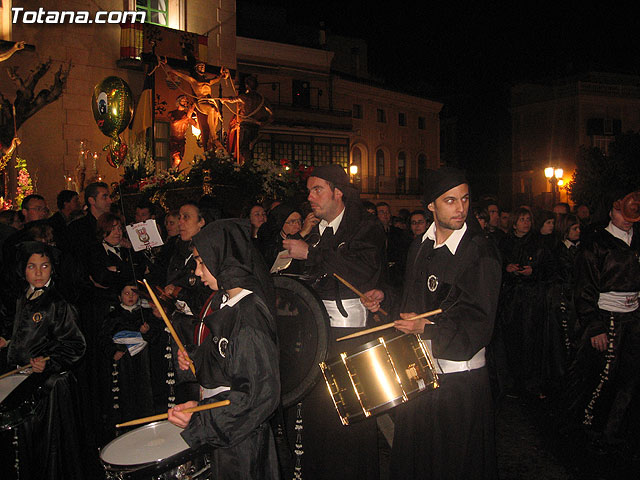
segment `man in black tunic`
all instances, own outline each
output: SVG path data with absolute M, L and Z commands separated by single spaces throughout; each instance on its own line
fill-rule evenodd
M 330 340 L 328 357 L 331 358 L 366 342 L 365 337 L 338 343 L 334 339 L 366 328 L 367 314 L 357 295 L 340 283 L 332 274 L 337 274 L 363 292 L 378 285 L 381 275 L 385 244 L 384 232 L 380 224 L 365 212 L 360 203 L 358 193 L 349 184 L 349 177 L 340 165 L 331 164 L 315 168 L 308 180 L 309 200 L 315 216 L 321 220 L 307 237 L 309 244 L 303 240 L 285 239 L 282 246 L 288 250 L 291 257 L 305 262 L 305 272 L 312 280 L 312 287 L 323 301 L 330 318 Z M 318 382 L 313 390 L 303 401 L 302 477 L 306 479 L 352 479 L 378 478 L 377 442 L 376 420 L 372 419 L 347 426 L 342 425 L 324 382 Z
M 462 172 L 447 167 L 429 172 L 424 199 L 428 209 L 433 213 L 434 222 L 424 235 L 415 239 L 409 250 L 404 289 L 399 310 L 401 319 L 395 322 L 396 328 L 404 332 L 421 334 L 430 344 L 439 376 L 440 387 L 396 408 L 395 427 L 390 469 L 392 479 L 432 478 L 437 479 L 491 479 L 497 477 L 492 399 L 485 359 L 485 348 L 491 339 L 500 288 L 501 266 L 496 248 L 475 225 L 466 221 L 469 208 L 469 188 Z M 385 295 L 379 289 L 365 293 L 371 300 L 366 306 L 375 312 Z M 441 307 L 443 313 L 429 320 L 405 320 L 409 317 Z
M 636 441 L 638 428 L 638 417 L 633 408 L 639 397 L 640 375 L 637 367 L 640 360 L 640 316 L 638 297 L 640 290 L 640 238 L 632 222 L 623 214 L 622 201 L 617 199 L 610 211 L 609 225 L 596 227 L 593 233 L 582 241 L 576 258 L 575 275 L 576 283 L 574 297 L 579 331 L 582 336 L 576 358 L 570 372 L 570 397 L 573 402 L 572 408 L 586 428 L 590 430 L 596 445 L 606 450 L 613 449 L 631 440 Z

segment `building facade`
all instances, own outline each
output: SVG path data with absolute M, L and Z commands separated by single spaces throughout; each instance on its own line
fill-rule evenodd
M 563 168 L 562 182 L 566 185 L 571 179 L 576 166 L 576 161 L 581 147 L 598 147 L 606 154 L 609 145 L 618 133 L 640 130 L 640 76 L 591 72 L 586 74 L 545 84 L 524 84 L 513 87 L 511 92 L 512 132 L 512 183 L 515 205 L 526 203 L 549 208 L 553 202 L 553 178 L 549 181 L 545 176 L 545 167 Z M 565 187 L 561 185 L 556 189 L 555 201 L 570 201 Z
M 64 1 L 64 10 L 87 11 L 93 19 L 99 7 L 108 11 L 145 10 L 148 24 L 38 24 L 26 22 L 11 23 L 11 7 L 34 10 L 29 1 L 21 0 L 2 0 L 2 37 L 8 41 L 24 41 L 31 47 L 17 53 L 2 66 L 19 68 L 24 75 L 40 61 L 51 57 L 52 67 L 38 85 L 35 92 L 51 84 L 54 73 L 60 65 L 71 65 L 64 93 L 58 100 L 46 106 L 23 125 L 17 133 L 22 141 L 15 154 L 26 159 L 38 192 L 53 206 L 56 193 L 65 188 L 75 188 L 81 145 L 96 154 L 95 168 L 87 164 L 86 182 L 99 178 L 110 183 L 120 179 L 123 170 L 108 166 L 103 148 L 109 141 L 96 126 L 91 109 L 93 87 L 107 76 L 119 76 L 129 84 L 137 101 L 144 88 L 150 58 L 154 53 L 164 58 L 176 69 L 186 69 L 185 51 L 190 50 L 196 58 L 207 61 L 207 72 L 215 73 L 223 66 L 229 68 L 238 86 L 223 81 L 212 96 L 233 96 L 247 75 L 255 75 L 259 83 L 258 90 L 273 108 L 274 121 L 264 127 L 254 150 L 254 159 L 278 162 L 283 160 L 308 166 L 337 163 L 348 169 L 354 165 L 352 178 L 365 197 L 375 202 L 384 200 L 396 208 L 415 208 L 419 206 L 420 178 L 425 169 L 439 167 L 439 115 L 442 103 L 389 89 L 368 77 L 366 44 L 361 40 L 327 36 L 320 30 L 318 41 L 307 47 L 236 35 L 236 2 L 232 0 L 169 0 L 162 2 L 124 0 L 106 0 L 99 5 L 87 0 Z M 187 88 L 185 83 L 176 86 L 161 68 L 155 71 L 155 151 L 158 168 L 167 168 L 169 113 L 178 97 Z M 8 98 L 16 88 L 4 75 L 0 80 L 0 91 Z M 186 159 L 200 152 L 192 135 L 187 134 Z M 15 172 L 11 164 L 7 168 L 7 192 L 15 191 Z M 62 8 L 59 2 L 44 0 L 37 6 L 47 12 Z M 231 105 L 223 108 L 225 130 L 236 108 Z M 134 140 L 133 133 L 126 131 L 121 135 L 131 145 Z

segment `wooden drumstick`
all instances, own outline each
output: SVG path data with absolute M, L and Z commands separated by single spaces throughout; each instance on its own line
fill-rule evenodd
M 179 349 L 184 352 L 188 360 L 190 365 L 190 369 L 194 375 L 196 375 L 195 368 L 184 347 L 176 332 L 166 314 L 159 301 L 157 297 L 151 288 L 146 279 L 144 278 L 142 282 L 146 287 L 152 300 L 159 311 L 161 316 L 170 332 Z
M 30 367 L 31 367 L 30 363 L 29 365 L 20 366 L 15 369 L 4 374 L 0 375 L 0 379 L 1 379 L 5 378 L 14 374 L 16 374 Z M 50 359 L 49 355 L 42 360 L 46 361 L 50 360 Z
M 395 322 L 392 322 L 375 327 L 344 336 L 336 339 L 336 341 L 340 341 L 358 337 L 364 335 L 393 327 Z M 429 317 L 438 314 L 442 313 L 442 309 L 438 309 L 431 311 L 402 320 L 415 320 Z
M 366 296 L 351 284 L 343 278 L 337 274 L 333 273 L 334 276 L 342 283 L 348 288 L 362 299 L 362 300 L 367 301 L 371 301 L 371 299 Z M 379 308 L 378 312 L 380 312 L 386 316 L 388 316 L 387 312 L 381 308 Z
M 114 425 L 117 428 L 131 426 L 155 421 L 164 420 L 168 418 L 168 413 L 158 415 L 141 418 L 133 420 L 123 423 Z M 187 413 L 192 413 L 211 409 L 220 407 L 225 406 L 230 404 L 230 400 L 221 401 L 189 408 L 182 410 L 182 412 Z

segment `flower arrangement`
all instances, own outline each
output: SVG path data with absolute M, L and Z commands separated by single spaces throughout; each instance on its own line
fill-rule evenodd
M 34 191 L 31 177 L 27 169 L 27 162 L 24 158 L 17 157 L 15 167 L 18 171 L 17 178 L 17 184 L 15 200 L 15 205 L 21 205 L 23 199 L 27 196 L 33 194 Z
M 188 170 L 168 170 L 154 174 L 155 165 L 144 145 L 134 144 L 123 164 L 125 172 L 120 183 L 120 191 L 124 194 L 141 194 L 152 201 L 164 206 L 174 203 L 168 200 L 167 196 L 177 195 L 178 191 L 193 190 L 194 195 L 202 195 L 203 191 L 210 191 L 219 201 L 224 210 L 235 211 L 256 202 L 271 198 L 291 198 L 304 195 L 306 179 L 312 169 L 302 165 L 293 167 L 287 159 L 276 162 L 262 159 L 246 162 L 240 166 L 226 150 L 222 149 L 202 155 L 198 155 L 191 161 Z
M 0 196 L 0 211 L 9 210 L 12 208 L 12 203 L 11 199 L 5 199 L 4 197 Z

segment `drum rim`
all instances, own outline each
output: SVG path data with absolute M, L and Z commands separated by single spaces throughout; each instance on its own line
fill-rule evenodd
M 317 312 L 322 314 L 322 323 L 316 322 L 318 329 L 318 347 L 309 371 L 297 387 L 290 391 L 282 394 L 281 401 L 283 408 L 288 408 L 300 402 L 311 392 L 318 381 L 322 378 L 322 374 L 320 370 L 317 366 L 326 360 L 329 348 L 329 317 L 323 304 L 320 298 L 314 290 L 293 274 L 281 274 L 272 276 L 275 289 L 281 288 L 286 289 L 288 285 L 296 284 L 301 285 L 304 289 L 305 294 L 301 296 L 309 306 L 317 305 Z
M 105 469 L 116 469 L 119 471 L 132 472 L 143 469 L 150 468 L 154 466 L 166 463 L 185 454 L 185 452 L 196 451 L 198 449 L 193 449 L 189 446 L 185 449 L 178 452 L 168 457 L 164 458 L 136 464 L 121 464 L 108 462 L 102 459 L 102 452 L 106 450 L 111 445 L 124 438 L 124 436 L 142 429 L 149 428 L 162 424 L 166 424 L 171 423 L 167 420 L 162 420 L 160 421 L 152 422 L 145 425 L 129 431 L 117 437 L 112 440 L 99 450 L 99 457 Z

